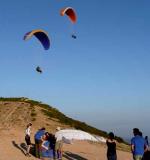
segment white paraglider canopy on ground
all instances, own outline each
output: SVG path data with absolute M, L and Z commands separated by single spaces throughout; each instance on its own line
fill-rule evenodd
M 97 139 L 92 135 L 86 132 L 80 130 L 70 129 L 62 129 L 64 130 L 60 130 L 55 133 L 55 137 L 56 137 L 58 141 L 61 140 L 63 140 L 65 142 L 67 140 L 87 140 L 95 142 L 98 142 L 98 139 Z
M 99 142 L 106 143 L 106 139 L 103 137 L 101 137 L 96 135 L 94 136 Z

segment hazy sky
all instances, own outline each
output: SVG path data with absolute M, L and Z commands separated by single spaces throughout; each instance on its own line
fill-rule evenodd
M 57 108 L 68 116 L 84 121 L 101 129 L 108 131 L 114 131 L 116 135 L 127 137 L 132 135 L 132 127 L 138 127 L 142 130 L 144 135 L 150 135 L 149 123 L 150 103 L 150 0 L 48 0 L 30 0 L 26 1 L 22 0 L 1 0 L 0 11 L 0 65 L 1 75 L 0 81 L 1 87 L 0 92 L 0 96 L 5 97 L 26 97 L 46 103 Z M 35 37 L 27 41 L 23 41 L 23 37 L 25 33 L 34 29 L 43 29 L 49 34 L 51 45 L 50 50 L 46 51 Z M 67 16 L 62 17 L 59 13 L 60 9 L 68 6 L 73 7 L 76 11 L 78 19 L 76 24 L 72 25 Z M 40 75 L 35 70 L 37 65 L 41 66 L 44 73 Z M 76 31 L 77 39 L 72 39 L 71 36 L 72 31 Z

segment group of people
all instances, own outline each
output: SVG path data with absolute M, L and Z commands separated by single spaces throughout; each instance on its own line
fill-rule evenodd
M 131 151 L 133 156 L 133 160 L 150 160 L 149 147 L 148 139 L 147 135 L 144 139 L 142 133 L 138 128 L 134 128 L 133 130 L 133 134 L 134 136 L 131 140 Z M 107 159 L 110 160 L 117 160 L 116 145 L 117 144 L 115 138 L 114 134 L 115 133 L 111 132 L 110 131 L 109 136 L 106 142 L 107 146 Z
M 42 160 L 52 160 L 56 159 L 58 160 L 62 160 L 62 144 L 63 144 L 61 140 L 57 140 L 57 139 L 54 134 L 52 134 L 46 131 L 47 130 L 43 127 L 37 131 L 34 135 L 35 147 L 35 155 L 36 157 L 41 159 Z M 26 128 L 25 133 L 25 140 L 27 145 L 26 156 L 31 156 L 30 153 L 31 141 L 30 137 L 31 133 L 31 129 L 32 125 L 33 124 L 29 123 Z M 57 127 L 56 130 L 59 131 L 60 129 L 60 127 Z
M 62 147 L 63 143 L 62 140 L 58 140 L 55 136 L 55 135 L 45 131 L 47 130 L 43 127 L 36 132 L 34 136 L 35 144 L 35 156 L 43 160 L 52 160 L 56 159 L 58 160 L 62 160 Z M 148 137 L 143 138 L 142 132 L 137 128 L 135 128 L 133 129 L 133 133 L 134 137 L 131 140 L 131 151 L 133 156 L 133 160 L 150 160 L 150 152 L 149 148 Z M 117 143 L 115 139 L 115 136 L 113 132 L 110 132 L 109 135 L 108 139 L 106 140 L 107 150 L 107 159 L 110 160 L 117 160 L 117 154 L 116 149 Z M 31 139 L 30 141 L 31 129 L 32 125 L 33 124 L 29 123 L 26 128 L 25 133 L 25 140 L 27 145 L 26 156 L 31 156 L 30 153 Z M 56 130 L 59 131 L 61 127 L 57 127 Z

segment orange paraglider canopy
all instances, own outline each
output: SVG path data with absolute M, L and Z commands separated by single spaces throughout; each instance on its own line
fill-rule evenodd
M 68 16 L 72 23 L 76 23 L 77 19 L 76 14 L 73 8 L 69 7 L 65 7 L 67 8 L 63 8 L 60 12 L 60 15 L 63 16 L 66 14 Z

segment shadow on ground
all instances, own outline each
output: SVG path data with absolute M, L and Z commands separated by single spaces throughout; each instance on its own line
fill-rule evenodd
M 25 143 L 21 143 L 20 145 L 18 144 L 14 141 L 12 141 L 13 146 L 20 150 L 20 151 L 25 155 L 27 148 Z M 32 144 L 30 150 L 30 154 L 34 156 L 35 156 L 35 148 L 34 144 Z
M 63 158 L 64 157 L 68 160 L 89 160 L 85 158 L 80 156 L 80 155 L 70 152 L 66 152 L 63 154 Z M 27 148 L 25 143 L 21 143 L 20 145 L 18 144 L 14 141 L 12 141 L 13 146 L 20 150 L 25 156 L 26 150 Z M 32 144 L 30 150 L 30 154 L 35 157 L 35 146 L 36 145 Z
M 63 158 L 64 157 L 69 160 L 89 160 L 85 158 L 80 156 L 80 155 L 75 154 L 70 152 L 66 152 L 63 154 Z

